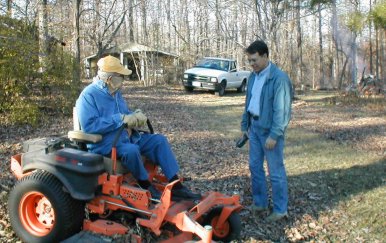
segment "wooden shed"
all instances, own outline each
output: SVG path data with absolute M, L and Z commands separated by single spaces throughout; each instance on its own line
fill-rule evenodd
M 129 79 L 143 80 L 145 83 L 149 82 L 151 83 L 159 81 L 173 81 L 179 78 L 179 59 L 177 55 L 166 52 L 136 43 L 126 43 L 119 46 L 108 48 L 101 56 L 111 55 L 120 59 L 122 64 L 127 68 L 133 71 Z M 95 54 L 85 58 L 86 77 L 90 78 L 96 75 L 97 71 L 97 66 L 98 56 Z

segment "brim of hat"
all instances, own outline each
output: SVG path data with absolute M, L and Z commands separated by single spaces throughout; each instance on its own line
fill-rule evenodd
M 108 72 L 112 72 L 124 75 L 128 75 L 132 74 L 132 71 L 131 70 L 126 68 L 122 66 L 122 67 L 111 68 L 107 68 L 101 69 L 101 71 Z
M 128 75 L 132 74 L 132 71 L 129 69 L 123 67 L 117 71 L 116 72 L 123 75 Z

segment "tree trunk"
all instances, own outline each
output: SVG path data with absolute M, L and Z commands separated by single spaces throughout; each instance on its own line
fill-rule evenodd
M 369 21 L 369 59 L 370 65 L 369 63 L 370 67 L 370 74 L 373 74 L 373 51 L 372 34 L 373 34 L 372 31 L 372 21 Z M 372 9 L 372 0 L 370 0 L 369 3 L 370 8 L 369 10 L 371 13 Z
M 339 90 L 342 88 L 343 84 L 343 77 L 345 73 L 346 68 L 349 58 L 347 55 L 345 62 L 344 62 L 342 70 L 339 81 Z
M 102 38 L 99 33 L 100 27 L 100 23 L 99 16 L 101 9 L 100 4 L 101 4 L 99 0 L 94 0 L 95 11 L 94 22 L 93 20 L 94 25 L 94 29 L 96 33 L 93 37 L 96 44 L 97 52 L 97 56 L 98 60 L 100 58 L 102 53 L 101 52 L 102 47 L 101 38 Z
M 73 7 L 74 11 L 73 15 L 74 41 L 73 40 L 74 46 L 74 59 L 75 57 L 73 68 L 74 66 L 73 75 L 73 82 L 76 83 L 80 83 L 80 26 L 79 22 L 80 16 L 80 6 L 81 0 L 73 0 Z
M 376 37 L 375 35 L 376 47 L 376 77 L 379 78 L 380 72 L 379 73 L 380 65 L 380 57 L 379 53 L 380 55 L 379 46 L 379 30 L 377 26 L 375 26 L 375 31 Z
M 297 66 L 297 76 L 298 82 L 301 86 L 304 84 L 303 79 L 303 75 L 302 70 L 303 64 L 302 41 L 302 34 L 300 18 L 300 0 L 297 0 L 296 3 L 296 16 L 297 36 L 297 47 L 298 51 Z
M 322 28 L 322 16 L 321 12 L 322 12 L 321 6 L 323 5 L 319 4 L 318 5 L 318 9 L 319 17 L 318 21 L 319 39 L 319 53 L 320 71 L 319 84 L 320 88 L 324 88 L 325 80 L 324 68 L 323 57 L 323 47 Z
M 380 79 L 385 80 L 386 74 L 386 70 L 385 65 L 386 65 L 385 48 L 386 43 L 385 41 L 386 35 L 386 31 L 383 29 L 381 33 L 382 36 L 383 34 L 383 38 L 381 38 L 382 42 L 381 43 L 381 54 L 380 56 L 382 57 L 381 61 L 382 61 L 380 66 L 381 68 L 381 75 Z
M 39 31 L 39 56 L 40 72 L 45 72 L 47 67 L 48 44 L 48 36 L 47 17 L 48 19 L 47 10 L 47 0 L 39 0 L 38 5 Z
M 12 16 L 12 8 L 13 0 L 7 0 L 7 16 L 11 18 Z
M 351 76 L 352 80 L 352 84 L 355 86 L 357 83 L 357 44 L 356 42 L 357 36 L 356 32 L 352 32 L 352 43 L 351 47 L 352 59 L 351 73 L 353 74 Z
M 337 11 L 336 0 L 333 0 L 332 7 L 332 37 L 334 44 L 335 49 L 334 66 L 334 75 L 332 81 L 332 82 L 336 84 L 336 83 L 338 76 L 340 68 L 339 55 L 339 50 L 338 52 L 339 47 L 338 40 L 338 22 Z
M 171 14 L 170 7 L 171 9 L 171 4 L 170 0 L 167 0 L 166 15 L 168 22 L 168 31 L 167 36 L 169 41 L 168 42 L 167 48 L 168 52 L 171 52 L 172 50 L 172 41 L 171 30 L 172 32 L 171 25 Z
M 219 55 L 220 53 L 220 35 L 221 37 L 220 28 L 220 24 L 219 4 L 219 0 L 217 0 L 215 1 L 215 5 L 216 27 L 216 35 L 215 39 L 216 43 L 216 55 Z
M 261 12 L 261 8 L 260 1 L 258 0 L 256 0 L 254 1 L 255 5 L 255 11 L 258 18 L 259 31 L 261 34 L 261 38 L 265 41 L 267 41 L 266 34 L 266 30 L 263 25 L 263 22 Z
M 283 67 L 285 70 L 289 70 L 289 74 L 290 78 L 294 81 L 295 88 L 298 88 L 300 80 L 298 79 L 297 75 L 298 61 L 299 61 L 298 57 L 297 48 L 293 48 L 294 43 L 293 42 L 294 37 L 295 33 L 297 30 L 296 21 L 296 11 L 292 12 L 288 11 L 284 14 L 286 15 L 285 19 L 288 24 L 284 31 L 284 39 L 287 40 L 291 40 L 285 42 L 285 46 L 283 45 L 284 50 L 289 50 L 290 54 L 290 58 L 285 58 L 283 63 Z M 292 2 L 296 9 L 296 0 Z M 296 28 L 295 32 L 294 28 Z M 295 42 L 297 41 L 296 39 Z
M 128 11 L 129 27 L 129 37 L 128 35 L 129 42 L 135 42 L 134 35 L 134 28 L 133 11 L 133 0 L 128 0 Z
M 143 36 L 142 40 L 144 44 L 147 44 L 148 40 L 147 23 L 147 15 L 146 4 L 146 0 L 141 0 L 141 4 L 142 20 L 142 30 Z
M 187 53 L 191 53 L 191 39 L 192 39 L 190 30 L 189 21 L 189 13 L 190 9 L 188 7 L 188 3 L 190 3 L 186 0 L 184 0 L 184 24 L 186 31 L 186 38 L 185 38 L 187 42 Z M 193 57 L 189 55 L 190 59 L 191 58 Z M 192 62 L 195 60 L 189 60 Z

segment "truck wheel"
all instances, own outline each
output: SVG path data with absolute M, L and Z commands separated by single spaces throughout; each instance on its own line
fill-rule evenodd
M 223 96 L 225 94 L 225 90 L 226 84 L 223 80 L 223 83 L 222 81 L 219 87 L 219 90 L 215 91 L 215 94 L 218 96 Z
M 237 92 L 242 93 L 244 93 L 246 90 L 246 84 L 245 80 L 244 80 L 239 88 L 237 88 Z
M 228 242 L 239 238 L 240 237 L 241 229 L 241 220 L 239 214 L 235 212 L 232 212 L 228 218 L 222 226 L 218 228 L 216 226 L 218 220 L 220 216 L 222 211 L 222 207 L 217 207 L 213 209 L 212 209 L 204 219 L 203 224 L 204 225 L 210 225 L 212 226 L 213 234 L 213 240 L 217 241 Z
M 79 231 L 81 228 L 84 217 L 84 203 L 76 200 L 71 197 L 69 193 L 64 192 L 62 183 L 53 175 L 44 171 L 38 171 L 21 179 L 14 187 L 9 196 L 8 207 L 11 224 L 15 232 L 23 242 L 58 242 L 69 237 Z
M 193 87 L 185 86 L 184 87 L 185 91 L 190 92 L 192 92 L 194 88 Z

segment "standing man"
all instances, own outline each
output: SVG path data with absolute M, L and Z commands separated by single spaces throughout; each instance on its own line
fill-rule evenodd
M 268 193 L 265 173 L 263 165 L 265 158 L 267 161 L 270 180 L 272 187 L 273 211 L 265 220 L 273 222 L 279 220 L 287 216 L 288 195 L 287 178 L 284 163 L 284 136 L 291 116 L 292 88 L 291 82 L 287 74 L 281 70 L 269 60 L 269 51 L 265 42 L 258 40 L 254 42 L 245 50 L 248 57 L 249 64 L 253 67 L 253 71 L 249 78 L 244 112 L 242 118 L 241 127 L 241 131 L 248 134 L 249 140 L 249 166 L 251 174 L 253 200 L 252 211 L 255 213 L 264 211 L 268 209 Z

